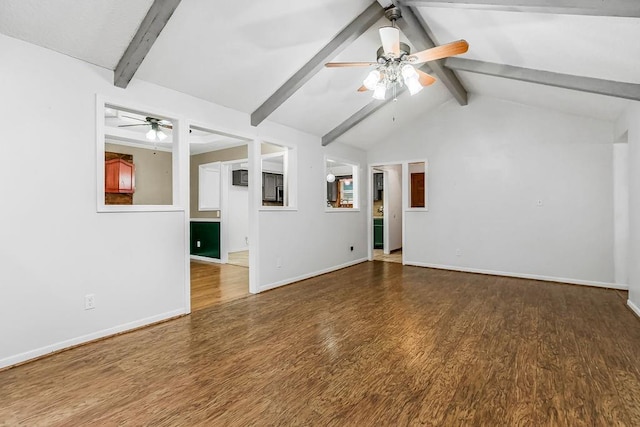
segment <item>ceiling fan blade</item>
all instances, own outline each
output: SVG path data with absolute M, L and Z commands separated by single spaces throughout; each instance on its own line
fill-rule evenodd
M 151 125 L 148 123 L 142 123 L 140 124 L 121 125 L 118 125 L 118 127 L 127 127 L 140 126 L 144 126 Z
M 399 30 L 394 27 L 387 27 L 389 26 L 379 28 L 379 32 L 383 47 L 383 49 L 386 55 L 391 55 L 397 58 L 400 54 L 400 45 Z
M 419 77 L 419 81 L 422 85 L 423 86 L 428 86 L 434 83 L 436 80 L 434 77 L 420 70 L 416 70 L 416 73 L 417 71 Z
M 469 44 L 464 40 L 460 40 L 458 41 L 421 51 L 410 55 L 410 60 L 412 64 L 418 64 L 462 54 L 468 51 Z M 411 59 L 415 57 L 415 61 Z
M 130 116 L 122 115 L 122 117 L 127 117 L 127 118 L 140 121 L 148 123 L 147 122 L 147 120 L 145 120 L 138 118 Z
M 375 62 L 330 62 L 332 63 L 327 63 L 326 62 L 325 67 L 329 68 L 348 67 L 366 67 L 378 64 Z
M 172 131 L 173 126 L 169 124 L 159 123 L 158 124 L 159 126 L 167 129 L 171 129 Z
M 356 91 L 361 92 L 365 92 L 369 90 L 370 89 L 368 89 L 363 85 Z

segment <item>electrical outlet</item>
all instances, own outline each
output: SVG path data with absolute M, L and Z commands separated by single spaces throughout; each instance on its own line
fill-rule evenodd
M 201 241 L 196 241 L 196 247 L 199 248 L 201 247 Z
M 463 254 L 462 253 L 461 249 L 457 248 L 459 249 L 456 249 L 455 253 L 457 257 L 459 257 Z
M 281 268 L 282 266 L 282 257 L 278 256 L 276 259 L 276 266 L 277 268 Z
M 89 294 L 85 295 L 85 310 L 95 309 L 95 295 L 93 294 Z
M 354 251 L 354 246 L 352 246 L 354 245 L 350 246 L 350 251 Z

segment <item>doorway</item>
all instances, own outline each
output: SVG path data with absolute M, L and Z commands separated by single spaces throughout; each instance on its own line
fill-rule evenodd
M 403 263 L 402 247 L 403 241 L 403 216 L 402 201 L 403 169 L 401 164 L 385 164 L 370 167 L 370 172 L 372 193 L 370 206 L 371 224 L 370 230 L 371 236 L 370 259 L 377 261 Z
M 191 308 L 192 312 L 248 296 L 249 292 L 249 264 L 248 260 L 249 240 L 249 192 L 248 139 L 191 124 L 189 133 L 190 165 L 189 251 L 191 278 Z

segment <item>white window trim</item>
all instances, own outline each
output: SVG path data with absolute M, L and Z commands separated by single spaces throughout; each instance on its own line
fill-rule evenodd
M 105 167 L 104 161 L 106 128 L 104 119 L 106 105 L 133 111 L 146 112 L 152 112 L 157 115 L 171 120 L 175 125 L 176 130 L 187 123 L 175 114 L 165 112 L 152 106 L 146 106 L 124 100 L 114 99 L 96 93 L 96 191 L 97 199 L 96 212 L 102 213 L 145 212 L 185 212 L 185 207 L 179 204 L 180 199 L 180 192 L 178 175 L 179 171 L 179 148 L 182 143 L 180 139 L 180 132 L 174 132 L 173 137 L 172 162 L 172 205 L 105 205 L 104 181 Z
M 325 183 L 323 195 L 323 199 L 325 206 L 325 213 L 361 212 L 360 181 L 360 166 L 359 162 L 335 156 L 326 155 L 324 156 L 323 171 L 323 178 Z M 330 160 L 352 166 L 353 170 L 353 178 L 354 187 L 353 191 L 354 197 L 354 203 L 355 207 L 351 208 L 335 208 L 326 206 L 327 195 L 326 182 L 327 166 L 328 160 Z
M 428 198 L 429 192 L 428 186 L 429 188 L 429 164 L 427 159 L 418 159 L 416 160 L 411 160 L 403 162 L 403 174 L 404 186 L 406 193 L 405 199 L 406 201 L 404 209 L 405 212 L 429 212 L 429 202 Z M 424 163 L 425 183 L 425 196 L 425 208 L 415 207 L 410 207 L 411 200 L 410 193 L 410 187 L 411 185 L 409 169 L 409 165 L 415 163 Z
M 288 149 L 284 153 L 283 173 L 286 178 L 284 181 L 284 190 L 286 206 L 263 206 L 262 201 L 260 196 L 260 204 L 258 210 L 262 212 L 273 211 L 281 212 L 284 211 L 298 211 L 298 199 L 297 195 L 298 185 L 298 178 L 297 174 L 298 168 L 298 160 L 297 147 L 288 143 L 272 139 L 260 140 L 260 151 L 262 143 L 284 147 Z M 276 157 L 282 155 L 281 153 L 270 153 L 264 155 L 260 154 L 259 169 L 258 173 L 261 190 L 263 183 L 263 173 L 262 160 L 265 158 Z

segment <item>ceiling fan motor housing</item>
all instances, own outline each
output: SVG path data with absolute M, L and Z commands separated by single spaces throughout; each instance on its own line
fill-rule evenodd
M 391 6 L 385 10 L 385 17 L 393 23 L 398 19 L 402 18 L 401 11 L 399 8 L 395 6 Z
M 410 47 L 406 43 L 400 42 L 400 54 L 398 58 L 393 58 L 394 60 L 399 61 L 403 59 L 403 57 L 410 55 Z M 385 63 L 390 59 L 386 55 L 382 46 L 377 50 L 377 62 L 381 64 Z

